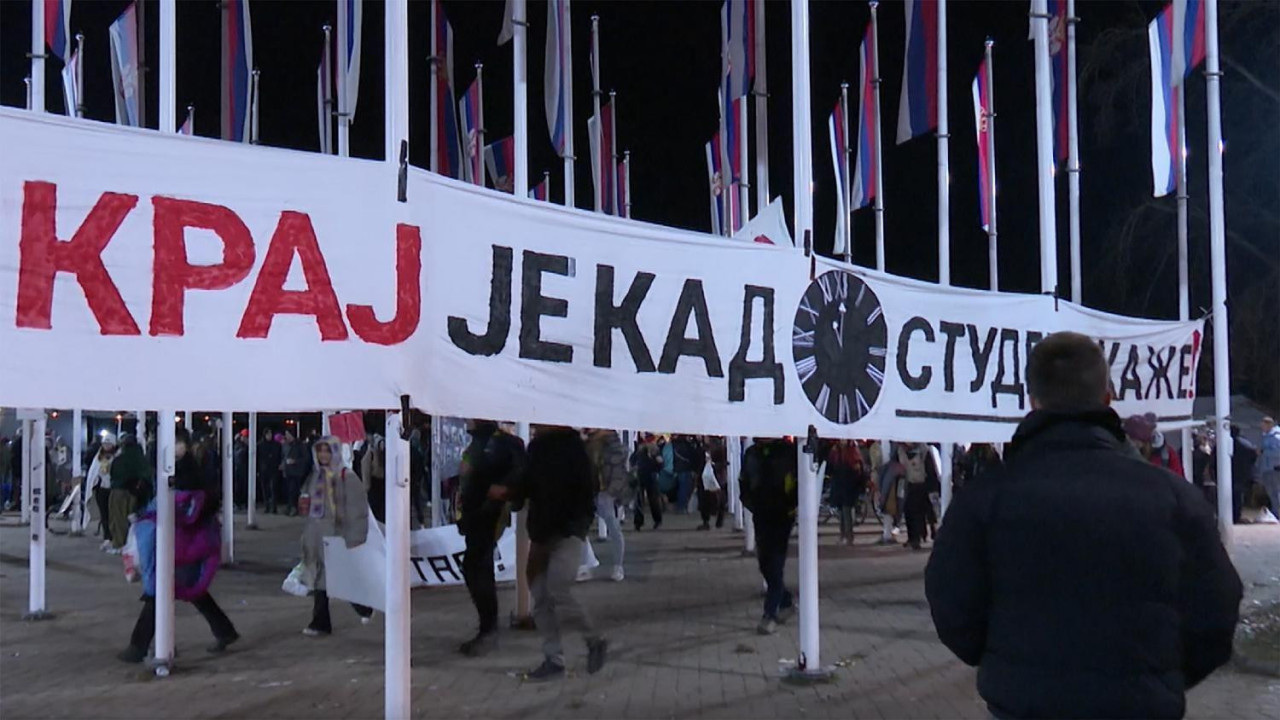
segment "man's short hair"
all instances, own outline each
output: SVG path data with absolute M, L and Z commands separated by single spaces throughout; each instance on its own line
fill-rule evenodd
M 1035 345 L 1027 364 L 1027 383 L 1029 392 L 1041 409 L 1052 412 L 1075 413 L 1101 409 L 1106 406 L 1110 375 L 1108 364 L 1099 345 L 1087 336 L 1072 332 L 1058 332 L 1050 335 Z

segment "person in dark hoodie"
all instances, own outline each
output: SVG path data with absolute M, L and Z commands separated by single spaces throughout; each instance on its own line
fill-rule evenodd
M 509 490 L 518 482 L 524 470 L 525 452 L 521 439 L 500 429 L 496 423 L 488 420 L 470 420 L 467 427 L 473 439 L 464 452 L 460 476 L 460 517 L 457 524 L 458 533 L 465 537 L 466 549 L 463 562 L 464 579 L 479 617 L 479 626 L 476 636 L 459 646 L 459 653 L 470 656 L 478 656 L 493 648 L 497 633 L 499 608 L 494 569 L 496 543 L 509 522 L 510 513 L 504 500 Z
M 577 431 L 564 427 L 549 427 L 540 430 L 529 445 L 527 463 L 522 483 L 511 493 L 516 511 L 528 504 L 528 532 L 531 541 L 527 572 L 534 603 L 533 614 L 537 628 L 543 637 L 544 662 L 524 676 L 527 681 L 538 682 L 564 677 L 565 667 L 560 628 L 579 629 L 585 638 L 588 652 L 587 673 L 595 674 L 605 664 L 608 642 L 595 628 L 586 610 L 573 595 L 575 580 L 582 559 L 586 534 L 596 513 L 595 502 L 596 482 L 585 442 Z
M 954 498 L 926 569 L 926 592 L 938 638 L 964 662 L 978 667 L 978 690 L 995 718 L 1182 718 L 1186 692 L 1229 659 L 1243 587 L 1218 536 L 1213 511 L 1193 485 L 1127 450 L 1122 420 L 1109 406 L 1109 367 L 1097 343 L 1084 335 L 1058 332 L 1037 343 L 1028 360 L 1027 384 L 1034 409 L 1018 427 L 1002 467 L 981 475 Z
M 151 496 L 151 471 L 146 456 L 136 437 L 128 434 L 122 436 L 120 451 L 112 462 L 110 473 L 110 492 L 108 496 L 109 524 L 112 543 L 111 554 L 119 554 L 127 539 L 130 522 L 129 517 L 137 508 L 145 505 Z

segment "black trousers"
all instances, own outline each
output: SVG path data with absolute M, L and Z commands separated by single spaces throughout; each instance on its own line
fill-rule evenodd
M 278 471 L 268 471 L 260 473 L 258 484 L 263 494 L 267 513 L 274 513 L 278 511 L 278 502 L 283 502 L 282 477 Z
M 109 519 L 109 498 L 110 492 L 109 488 L 98 487 L 93 490 L 94 499 L 97 505 L 99 512 L 99 527 L 102 533 L 104 540 L 110 540 Z
M 931 510 L 931 505 L 925 483 L 907 483 L 905 502 L 905 515 L 908 532 L 908 543 L 913 547 L 918 547 L 924 539 L 928 517 Z
M 235 628 L 230 620 L 216 603 L 210 594 L 206 593 L 191 603 L 204 618 L 209 625 L 215 639 L 222 640 L 231 638 L 237 635 Z M 132 632 L 130 642 L 131 646 L 144 652 L 148 649 L 155 634 L 156 614 L 156 599 L 146 595 L 143 599 L 144 605 Z
M 699 489 L 698 494 L 699 511 L 704 524 L 709 524 L 712 516 L 716 515 L 716 524 L 718 528 L 723 525 L 725 510 L 725 504 L 723 491 L 710 491 Z
M 483 634 L 495 631 L 497 627 L 499 607 L 494 570 L 495 543 L 493 529 L 470 533 L 465 537 L 466 549 L 462 567 L 467 588 L 478 614 L 479 624 L 478 634 Z
M 328 634 L 332 632 L 332 625 L 329 607 L 329 600 L 326 591 L 313 591 L 313 615 L 309 628 Z M 373 608 L 351 602 L 352 607 L 359 616 L 363 618 L 371 617 L 373 613 Z
M 663 518 L 661 495 L 658 489 L 657 478 L 653 477 L 646 481 L 640 481 L 637 488 L 635 504 L 635 523 L 638 530 L 644 522 L 644 506 L 647 499 L 655 525 L 661 523 Z
M 777 620 L 778 610 L 793 606 L 793 596 L 785 587 L 785 566 L 793 522 L 789 519 L 770 518 L 756 513 L 752 518 L 756 536 L 756 552 L 759 569 L 767 587 L 763 610 L 764 617 Z

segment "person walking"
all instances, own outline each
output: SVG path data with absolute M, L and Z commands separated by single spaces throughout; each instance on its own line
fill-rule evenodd
M 373 433 L 368 436 L 360 464 L 360 476 L 363 480 L 370 507 L 376 520 L 385 523 L 386 471 L 385 465 L 386 449 L 385 440 L 381 434 Z
M 126 434 L 122 438 L 119 452 L 112 462 L 110 470 L 110 490 L 108 498 L 108 518 L 111 540 L 110 554 L 120 554 L 127 539 L 130 522 L 129 516 L 139 507 L 144 506 L 150 494 L 149 490 L 151 477 L 150 466 L 136 437 Z
M 1170 471 L 1177 475 L 1186 477 L 1179 454 L 1168 446 L 1162 433 L 1157 429 L 1157 418 L 1154 412 L 1139 416 L 1132 416 L 1125 420 L 1122 425 L 1125 434 L 1144 459 L 1156 466 Z
M 1193 485 L 1130 454 L 1119 416 L 1109 407 L 1109 366 L 1095 339 L 1075 333 L 1055 333 L 1038 342 L 1029 358 L 1025 376 L 1033 410 L 1020 424 L 1006 454 L 1004 468 L 979 477 L 954 498 L 925 572 L 925 591 L 939 639 L 966 664 L 978 666 L 978 690 L 995 718 L 1071 717 L 1182 718 L 1186 691 L 1229 660 L 1243 587 L 1218 536 L 1213 511 Z
M 798 466 L 796 446 L 791 440 L 756 438 L 755 442 L 745 453 L 741 478 L 740 496 L 744 506 L 751 511 L 756 540 L 756 552 L 759 570 L 767 586 L 762 617 L 757 627 L 758 634 L 767 635 L 776 633 L 778 624 L 784 621 L 794 606 L 794 596 L 785 586 L 785 566 L 791 532 L 796 519 Z
M 710 438 L 705 444 L 704 462 L 698 473 L 699 492 L 698 502 L 702 523 L 696 529 L 702 531 L 709 531 L 712 516 L 716 518 L 715 528 L 723 527 L 725 512 L 725 490 L 728 480 L 728 461 L 726 444 L 723 437 Z
M 932 502 L 930 495 L 939 484 L 938 469 L 929 446 L 921 443 L 900 447 L 898 461 L 905 475 L 905 486 L 904 511 L 908 534 L 906 546 L 914 550 L 921 550 L 929 524 Z
M 1241 524 L 1244 501 L 1253 483 L 1259 456 L 1257 447 L 1242 436 L 1240 427 L 1236 425 L 1230 425 L 1230 431 L 1233 442 L 1232 455 L 1232 496 L 1233 524 Z
M 174 599 L 191 603 L 204 618 L 216 640 L 207 650 L 211 654 L 221 653 L 240 638 L 235 627 L 210 594 L 209 588 L 220 565 L 221 527 L 218 517 L 221 496 L 205 483 L 190 446 L 190 439 L 185 429 L 178 429 L 175 437 L 174 504 Z M 132 631 L 129 644 L 117 657 L 121 662 L 138 663 L 143 661 L 155 633 L 156 615 L 156 503 L 153 498 L 140 515 L 135 531 L 144 592 L 142 597 L 143 607 Z
M 523 443 L 519 438 L 500 429 L 496 422 L 488 420 L 469 420 L 466 426 L 472 440 L 463 455 L 460 477 L 459 504 L 460 516 L 455 528 L 464 537 L 466 550 L 462 566 L 465 583 L 478 615 L 479 625 L 476 635 L 459 647 L 459 653 L 470 656 L 480 656 L 496 646 L 499 608 L 494 569 L 496 543 L 510 522 L 510 511 L 505 501 L 510 489 L 519 483 L 524 470 L 525 454 Z
M 605 526 L 614 566 L 611 576 L 613 581 L 620 582 L 625 579 L 624 562 L 626 544 L 616 510 L 630 500 L 632 478 L 627 466 L 627 453 L 616 431 L 611 429 L 596 429 L 589 436 L 586 445 L 597 490 L 595 497 L 596 517 Z
M 248 460 L 249 450 L 247 430 L 243 430 L 234 437 L 233 444 L 233 483 L 234 503 L 236 507 L 242 509 L 247 508 L 248 498 Z
M 275 515 L 278 511 L 278 501 L 282 499 L 280 490 L 281 478 L 282 449 L 279 443 L 275 440 L 272 429 L 264 429 L 262 440 L 258 444 L 256 456 L 256 470 L 258 477 L 258 486 L 263 494 L 266 513 Z
M 883 463 L 881 471 L 878 477 L 879 508 L 881 512 L 882 536 L 876 545 L 897 545 L 894 534 L 898 533 L 905 505 L 906 487 L 906 468 L 898 459 L 900 446 L 895 443 L 891 448 L 887 458 Z
M 631 464 L 634 469 L 637 487 L 636 491 L 634 520 L 636 531 L 641 530 L 645 522 L 644 509 L 646 502 L 650 508 L 654 531 L 662 525 L 663 514 L 661 493 L 659 487 L 659 476 L 663 466 L 661 453 L 652 434 L 646 434 L 633 453 L 631 459 Z
M 831 505 L 837 508 L 840 522 L 840 532 L 839 545 L 852 545 L 854 540 L 854 509 L 865 491 L 869 481 L 869 475 L 861 452 L 854 441 L 847 439 L 840 439 L 828 452 L 826 462 L 827 474 L 831 479 L 831 487 L 828 500 Z
M 366 542 L 368 531 L 369 506 L 363 483 L 357 474 L 343 465 L 341 457 L 341 443 L 336 437 L 328 436 L 318 440 L 312 447 L 313 460 L 311 474 L 303 486 L 298 511 L 305 519 L 301 543 L 303 570 L 302 581 L 314 599 L 312 617 L 302 634 L 312 637 L 327 636 L 333 633 L 327 591 L 323 538 L 330 536 L 341 537 L 349 550 Z M 373 612 L 372 607 L 351 603 L 363 624 L 369 624 Z
M 606 662 L 608 641 L 595 627 L 588 612 L 573 594 L 575 579 L 583 555 L 585 539 L 595 512 L 595 481 L 585 443 L 575 430 L 565 427 L 547 427 L 539 430 L 529 445 L 527 465 L 521 485 L 512 492 L 514 508 L 518 510 L 528 506 L 528 528 L 530 543 L 527 572 L 534 604 L 533 613 L 536 626 L 542 636 L 544 660 L 538 667 L 523 676 L 527 681 L 540 682 L 561 678 L 566 671 L 561 636 L 561 628 L 578 629 L 585 638 L 587 649 L 587 672 L 594 675 Z
M 92 457 L 86 477 L 85 488 L 95 502 L 99 518 L 99 528 L 102 532 L 103 542 L 100 549 L 106 551 L 112 548 L 110 529 L 110 505 L 109 500 L 111 489 L 111 470 L 116 450 L 116 437 L 108 432 L 102 436 L 97 453 Z
M 1261 420 L 1262 437 L 1260 451 L 1256 462 L 1257 476 L 1266 491 L 1270 505 L 1270 512 L 1280 518 L 1280 429 L 1276 425 L 1274 419 L 1268 416 Z

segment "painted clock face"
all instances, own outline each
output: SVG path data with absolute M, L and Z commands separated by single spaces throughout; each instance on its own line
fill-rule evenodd
M 835 424 L 851 424 L 866 416 L 876 404 L 884 382 L 887 347 L 887 327 L 878 297 L 856 275 L 840 270 L 832 270 L 823 274 L 810 283 L 799 304 L 792 329 L 792 345 L 795 369 L 805 394 L 818 412 Z

